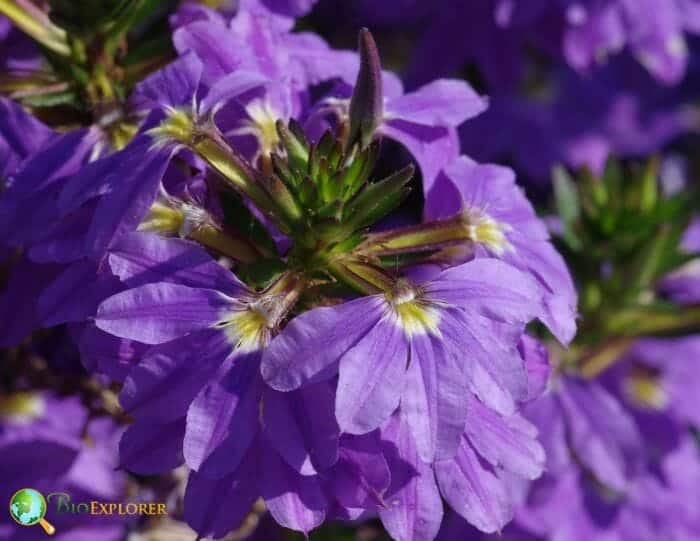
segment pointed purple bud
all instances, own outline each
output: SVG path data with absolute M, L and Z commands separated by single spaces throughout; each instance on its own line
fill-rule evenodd
M 350 104 L 350 131 L 347 146 L 351 147 L 354 143 L 359 142 L 362 148 L 366 147 L 371 141 L 373 133 L 381 121 L 383 112 L 382 75 L 379 53 L 373 37 L 368 29 L 362 28 L 359 34 L 359 40 L 360 68 Z

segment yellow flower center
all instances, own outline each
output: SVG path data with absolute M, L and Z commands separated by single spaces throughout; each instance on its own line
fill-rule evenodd
M 402 328 L 407 336 L 421 335 L 426 334 L 440 335 L 438 324 L 440 319 L 439 314 L 434 305 L 422 299 L 422 291 L 407 280 L 401 277 L 396 283 L 392 291 L 387 293 L 386 297 L 396 321 Z
M 175 234 L 179 232 L 184 222 L 184 212 L 180 209 L 174 208 L 157 200 L 151 207 L 147 215 L 138 227 L 139 231 L 151 232 L 163 234 Z
M 228 312 L 218 326 L 223 328 L 230 342 L 236 349 L 246 352 L 254 351 L 265 347 L 269 342 L 276 320 L 275 315 L 268 310 L 264 302 L 258 301 L 249 304 L 242 310 Z
M 4 419 L 16 422 L 29 422 L 41 416 L 44 411 L 44 402 L 41 396 L 37 394 L 28 392 L 19 392 L 0 398 L 0 419 Z
M 479 211 L 467 211 L 465 215 L 467 234 L 471 241 L 484 245 L 495 254 L 500 256 L 506 251 L 510 251 L 514 249 L 506 237 L 506 232 L 511 228 L 506 224 L 499 223 L 487 214 Z
M 633 400 L 639 405 L 651 409 L 661 410 L 668 404 L 668 397 L 661 384 L 658 374 L 645 368 L 640 367 L 633 370 L 626 382 L 625 388 L 628 395 Z
M 260 154 L 267 157 L 271 152 L 279 144 L 279 139 L 276 127 L 276 122 L 282 116 L 277 113 L 269 102 L 265 100 L 257 100 L 252 102 L 246 107 L 246 111 L 250 118 L 247 124 L 239 133 L 248 133 L 256 137 L 260 146 Z

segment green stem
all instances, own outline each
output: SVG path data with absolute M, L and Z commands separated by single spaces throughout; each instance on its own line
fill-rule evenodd
M 332 275 L 338 280 L 364 295 L 371 295 L 381 293 L 385 293 L 391 290 L 395 282 L 393 278 L 382 269 L 367 262 L 355 259 L 339 259 L 330 261 L 328 267 Z
M 615 335 L 626 337 L 638 337 L 648 335 L 673 335 L 700 332 L 700 305 L 689 307 L 685 307 L 666 312 L 635 309 L 620 310 L 608 319 L 605 324 L 606 332 Z
M 50 21 L 44 12 L 26 0 L 0 0 L 0 12 L 6 16 L 20 29 L 36 41 L 55 53 L 64 56 L 70 56 L 71 51 L 66 40 L 66 36 L 65 32 Z
M 580 360 L 579 371 L 582 376 L 588 379 L 593 379 L 610 367 L 627 351 L 634 341 L 634 338 L 628 337 L 618 337 L 610 340 L 586 355 Z
M 407 227 L 399 228 L 380 233 L 369 234 L 358 248 L 359 253 L 380 257 L 401 254 L 425 252 L 430 252 L 466 243 L 471 241 L 468 227 L 461 215 L 449 219 L 434 221 Z

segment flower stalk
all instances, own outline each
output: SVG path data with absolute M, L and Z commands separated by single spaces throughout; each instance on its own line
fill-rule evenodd
M 6 16 L 20 29 L 36 41 L 54 53 L 66 57 L 72 53 L 68 43 L 65 31 L 52 23 L 46 14 L 28 0 L 0 0 L 0 12 Z

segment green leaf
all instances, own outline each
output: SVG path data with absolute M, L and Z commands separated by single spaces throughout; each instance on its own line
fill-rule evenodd
M 287 153 L 287 159 L 291 169 L 301 171 L 306 171 L 308 167 L 309 155 L 309 151 L 308 144 L 305 139 L 301 139 L 291 130 L 286 126 L 282 120 L 277 120 L 276 125 L 277 133 L 281 142 Z M 300 131 L 295 128 L 295 132 Z
M 241 198 L 238 194 L 228 191 L 222 191 L 220 194 L 220 200 L 224 215 L 224 220 L 226 225 L 230 226 L 253 241 L 253 243 L 266 253 L 273 255 L 277 255 L 277 249 L 274 241 L 264 225 L 257 219 L 243 202 Z
M 564 223 L 569 224 L 575 223 L 580 218 L 580 206 L 577 188 L 575 182 L 564 168 L 560 166 L 556 166 L 553 171 L 553 184 L 557 213 Z
M 657 303 L 650 306 L 622 309 L 607 319 L 605 327 L 606 331 L 612 335 L 640 337 L 641 336 L 675 336 L 683 334 L 694 334 L 700 332 L 700 306 L 682 308 L 672 305 Z
M 409 165 L 381 181 L 367 185 L 345 208 L 344 217 L 345 224 L 351 232 L 368 226 L 376 222 L 394 209 L 403 201 L 410 191 L 408 184 L 414 173 L 414 165 Z
M 652 210 L 657 204 L 659 193 L 658 173 L 659 165 L 658 159 L 652 159 L 647 164 L 641 177 L 641 185 L 639 189 L 640 194 L 639 203 L 639 208 L 642 213 L 646 213 Z
M 359 189 L 366 183 L 376 163 L 379 154 L 380 142 L 376 139 L 366 148 L 357 154 L 357 155 L 350 165 L 344 170 L 342 182 L 344 189 L 343 197 L 346 201 L 356 194 Z
M 53 93 L 29 95 L 22 97 L 22 103 L 30 107 L 52 107 L 64 105 L 69 105 L 80 109 L 80 101 L 76 93 L 71 90 Z
M 252 263 L 237 266 L 236 272 L 237 276 L 247 284 L 255 289 L 260 290 L 265 288 L 284 272 L 288 269 L 282 260 L 275 258 L 269 258 L 256 261 Z
M 563 239 L 573 251 L 578 251 L 582 248 L 582 244 L 575 231 L 575 227 L 581 216 L 581 205 L 577 188 L 574 181 L 563 167 L 558 166 L 553 169 L 553 183 L 555 202 L 557 213 L 561 220 L 563 231 Z

